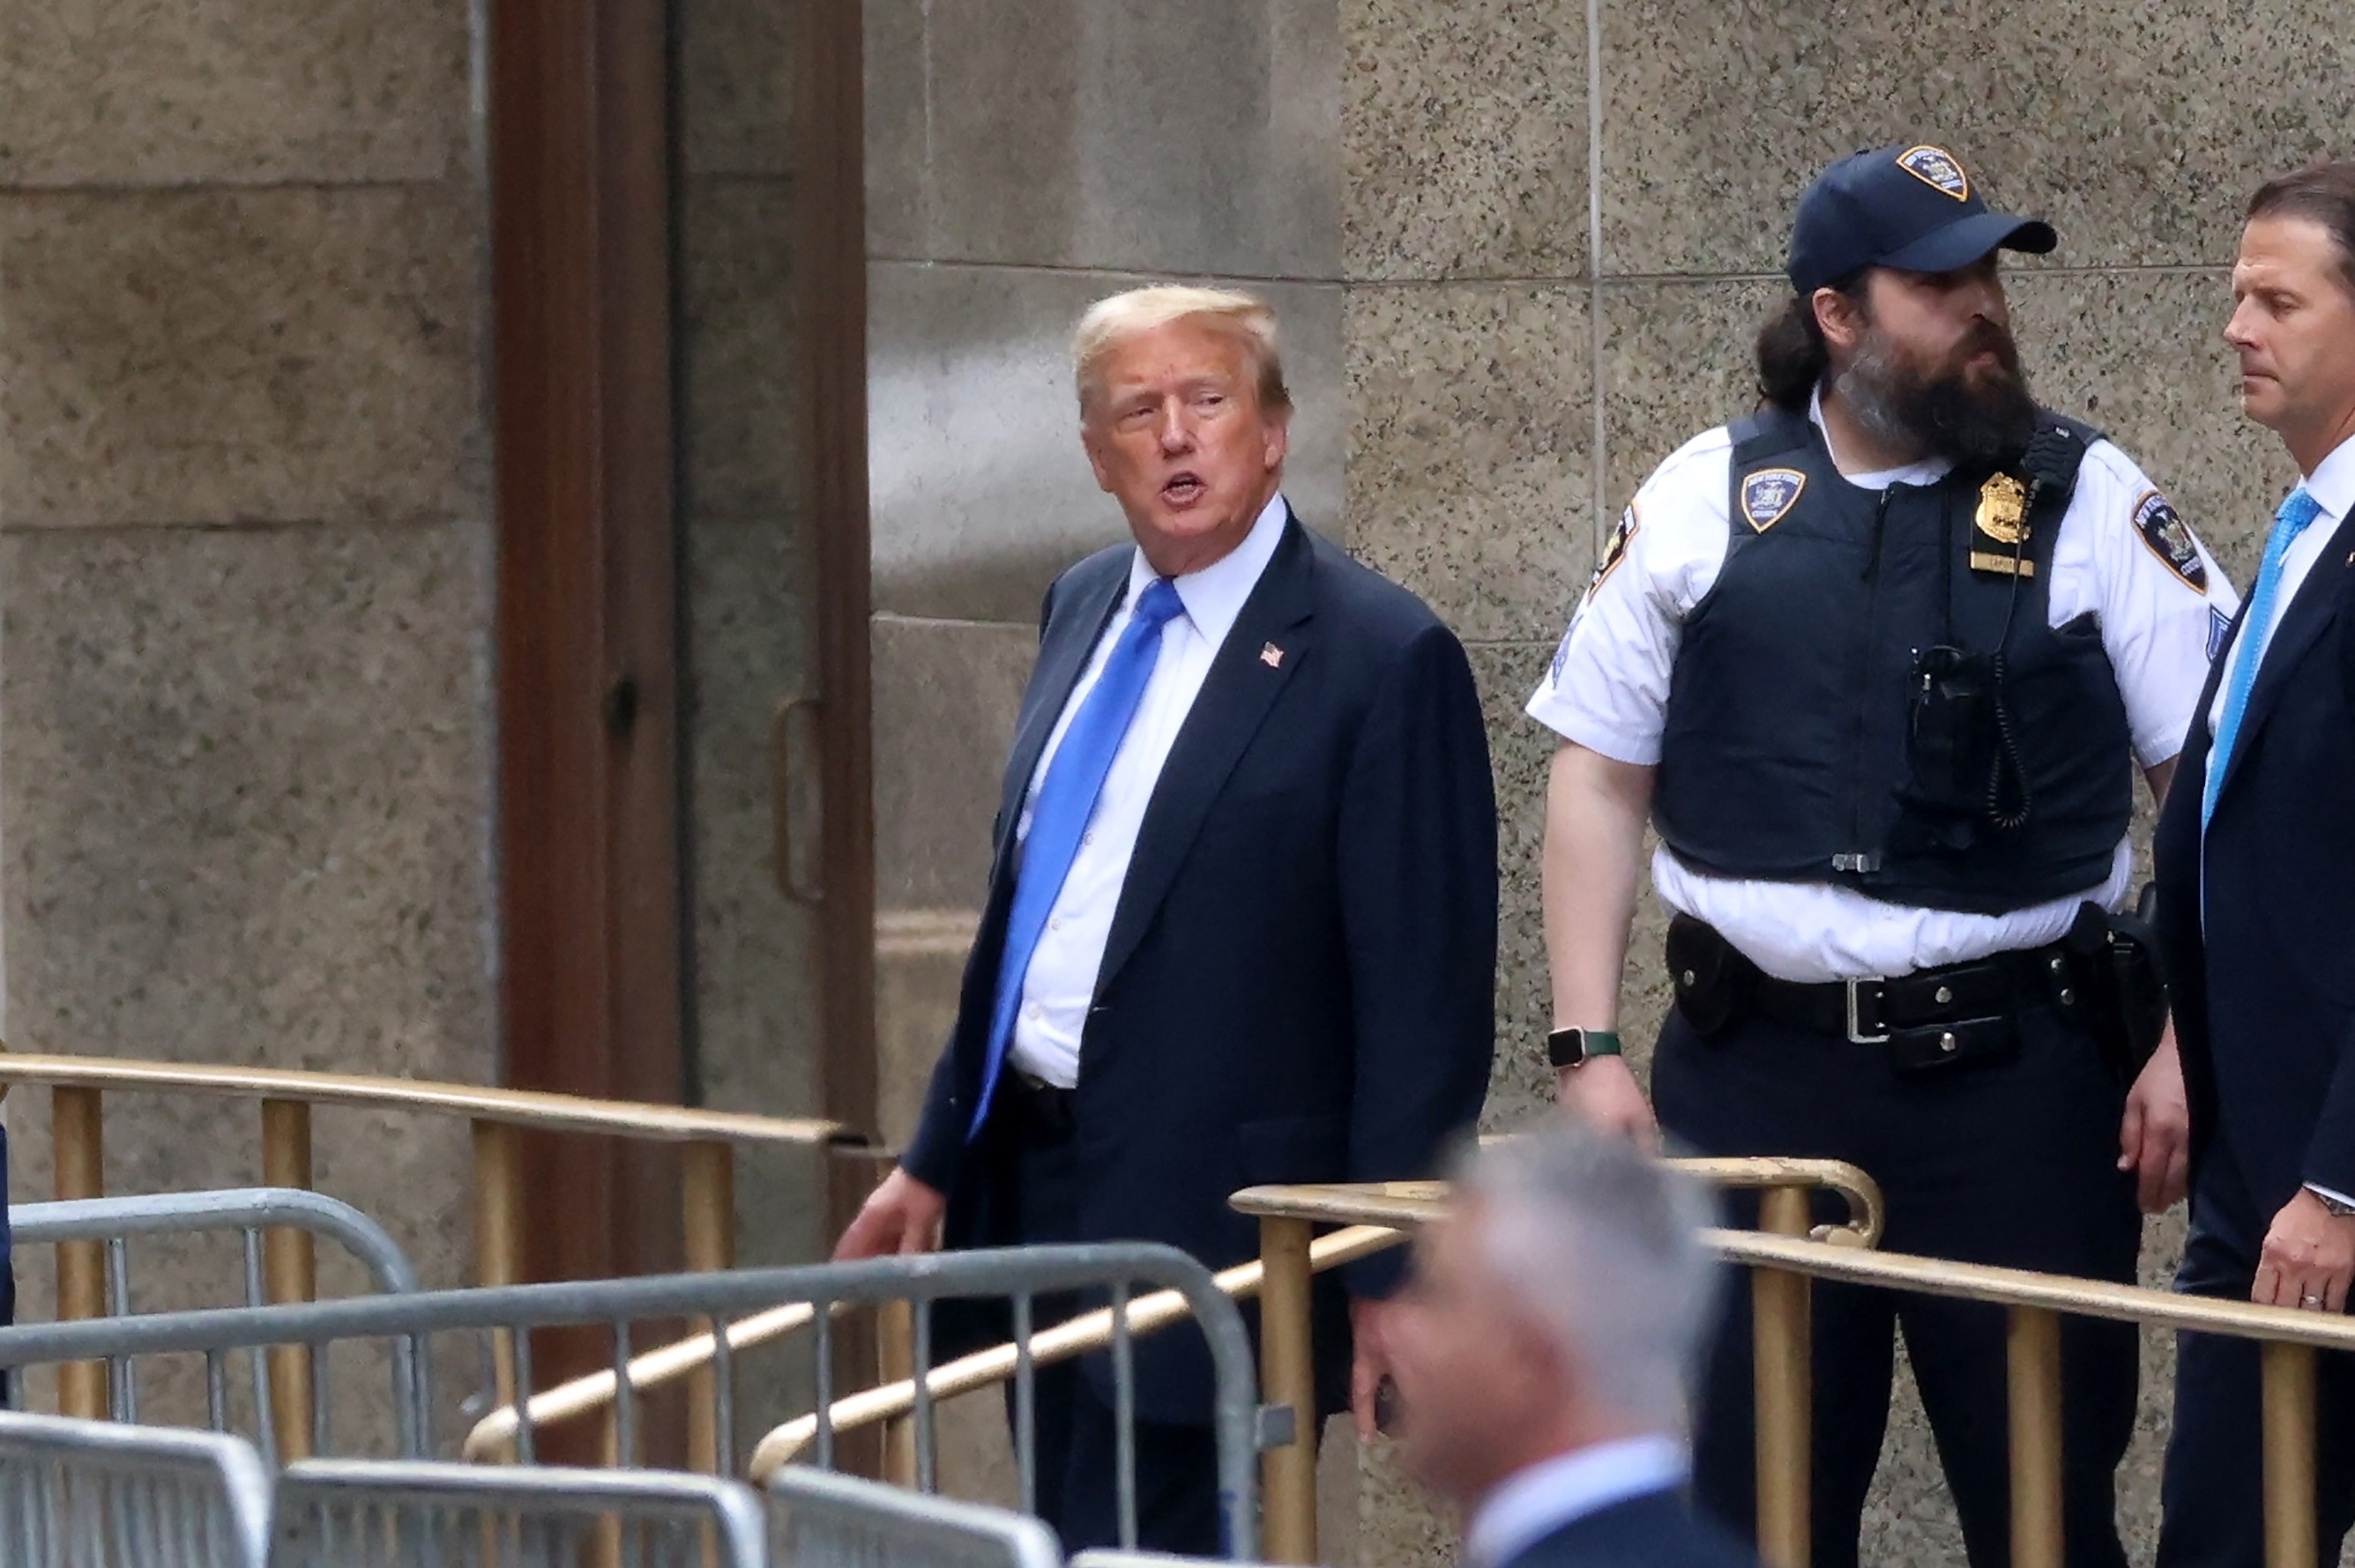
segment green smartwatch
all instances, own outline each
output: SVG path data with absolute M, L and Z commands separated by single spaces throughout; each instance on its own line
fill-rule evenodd
M 1548 1037 L 1548 1054 L 1550 1065 L 1559 1069 L 1579 1067 L 1595 1057 L 1621 1055 L 1621 1041 L 1615 1031 L 1571 1027 L 1553 1030 Z

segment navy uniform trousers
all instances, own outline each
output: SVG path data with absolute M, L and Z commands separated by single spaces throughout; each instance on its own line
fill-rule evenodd
M 2043 1007 L 2016 1014 L 2021 1047 L 2015 1058 L 1901 1075 L 1878 1046 L 1753 1016 L 1706 1040 L 1672 1010 L 1653 1064 L 1653 1095 L 1662 1126 L 1677 1152 L 1828 1158 L 1852 1161 L 1881 1183 L 1887 1203 L 1887 1250 L 2126 1282 L 2134 1281 L 2141 1227 L 2131 1175 L 2115 1169 L 2125 1091 L 2090 1038 Z M 1901 1328 L 1975 1568 L 1996 1568 L 2009 1562 L 2006 1315 L 1996 1306 L 1817 1283 L 1813 1293 L 1813 1547 L 1818 1568 L 1854 1568 L 1862 1509 L 1879 1460 L 1891 1390 L 1894 1330 Z M 2066 1559 L 2073 1568 L 2124 1568 L 2115 1514 L 2115 1471 L 2133 1435 L 2138 1351 L 2133 1326 L 2068 1318 L 2062 1327 Z M 1734 1281 L 1702 1389 L 1695 1443 L 1695 1489 L 1705 1508 L 1748 1538 L 1755 1533 L 1753 1388 L 1747 1279 Z M 1755 1202 L 1734 1207 L 1734 1224 L 1755 1224 Z M 1841 1217 L 1835 1199 L 1817 1221 Z

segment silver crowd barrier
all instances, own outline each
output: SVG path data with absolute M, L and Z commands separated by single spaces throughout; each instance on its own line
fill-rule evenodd
M 777 1472 L 771 1481 L 773 1562 L 798 1568 L 1062 1568 L 1061 1552 L 1055 1533 L 1037 1519 L 1007 1510 L 945 1499 L 826 1472 L 789 1467 Z
M 1174 1247 L 1119 1243 L 897 1257 L 786 1268 L 677 1275 L 627 1280 L 486 1287 L 278 1307 L 203 1310 L 0 1329 L 0 1367 L 13 1393 L 27 1366 L 99 1360 L 121 1365 L 164 1354 L 203 1355 L 216 1393 L 229 1355 L 287 1345 L 311 1346 L 315 1358 L 314 1453 L 336 1454 L 328 1404 L 330 1351 L 354 1341 L 389 1342 L 394 1351 L 390 1391 L 400 1457 L 428 1459 L 435 1393 L 430 1340 L 444 1334 L 472 1337 L 485 1365 L 506 1365 L 519 1405 L 533 1394 L 532 1330 L 602 1329 L 615 1381 L 613 1449 L 627 1463 L 639 1454 L 640 1399 L 628 1375 L 634 1326 L 699 1319 L 716 1327 L 712 1400 L 694 1419 L 708 1422 L 719 1473 L 735 1473 L 735 1387 L 726 1327 L 741 1317 L 799 1302 L 814 1307 L 810 1351 L 818 1424 L 812 1455 L 821 1470 L 833 1467 L 833 1306 L 910 1302 L 914 1324 L 916 1404 L 912 1413 L 921 1489 L 932 1490 L 937 1452 L 931 1327 L 933 1304 L 961 1298 L 1008 1300 L 1018 1330 L 1017 1447 L 1028 1498 L 1033 1475 L 1031 1324 L 1038 1298 L 1103 1291 L 1121 1308 L 1137 1287 L 1179 1292 L 1211 1353 L 1220 1510 L 1230 1547 L 1239 1559 L 1256 1555 L 1258 1412 L 1253 1357 L 1239 1310 L 1202 1266 Z M 1113 1346 L 1121 1541 L 1135 1542 L 1134 1370 L 1125 1311 L 1115 1311 Z M 267 1358 L 256 1355 L 262 1388 L 260 1448 L 274 1469 L 280 1452 L 268 1423 Z M 535 1462 L 534 1432 L 527 1422 L 516 1431 L 515 1457 Z M 208 1425 L 224 1430 L 222 1401 L 208 1399 Z
M 1209 1563 L 1218 1561 L 1178 1554 L 1134 1550 L 1092 1549 L 1076 1554 L 1071 1558 L 1070 1568 L 1207 1568 Z M 1220 1563 L 1220 1568 L 1270 1568 L 1266 1564 Z
M 230 1436 L 0 1413 L 0 1556 L 13 1568 L 262 1568 L 271 1520 L 271 1485 L 252 1447 Z
M 634 1568 L 766 1568 L 766 1525 L 758 1495 L 741 1482 L 671 1472 L 492 1467 L 422 1462 L 302 1461 L 287 1467 L 278 1484 L 267 1568 L 578 1568 L 595 1561 Z

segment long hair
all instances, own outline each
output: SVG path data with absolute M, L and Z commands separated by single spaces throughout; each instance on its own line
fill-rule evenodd
M 1766 402 L 1794 414 L 1806 411 L 1815 389 L 1829 370 L 1829 350 L 1815 313 L 1811 294 L 1794 293 L 1759 332 L 1755 347 L 1760 396 Z M 1862 272 L 1828 285 L 1862 305 L 1866 299 Z

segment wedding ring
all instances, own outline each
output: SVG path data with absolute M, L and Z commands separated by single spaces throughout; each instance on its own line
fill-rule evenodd
M 2324 1298 L 2315 1294 L 2304 1294 L 2301 1298 L 2301 1306 L 2307 1308 L 2314 1308 L 2322 1305 Z

